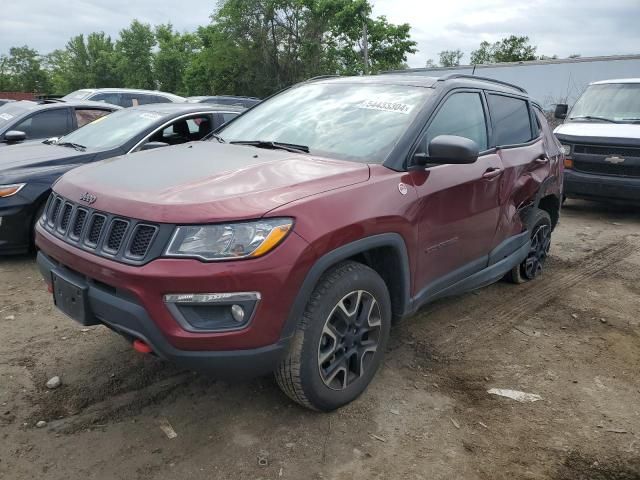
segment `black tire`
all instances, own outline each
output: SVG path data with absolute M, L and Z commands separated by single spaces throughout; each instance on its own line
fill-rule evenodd
M 365 265 L 350 260 L 337 265 L 322 276 L 306 306 L 305 311 L 291 343 L 290 350 L 275 373 L 276 381 L 285 394 L 304 407 L 319 411 L 332 411 L 356 399 L 366 388 L 380 366 L 389 336 L 391 321 L 391 304 L 388 290 L 382 278 L 373 270 Z M 375 344 L 375 351 L 370 351 Z
M 534 279 L 543 272 L 544 265 L 548 255 L 553 227 L 550 216 L 545 210 L 537 209 L 532 219 L 531 238 L 532 242 L 530 251 L 524 261 L 509 272 L 506 277 L 510 281 L 517 284 L 521 284 Z

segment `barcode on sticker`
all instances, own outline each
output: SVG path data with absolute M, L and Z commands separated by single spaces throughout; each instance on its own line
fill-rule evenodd
M 389 102 L 373 100 L 366 100 L 360 104 L 358 108 L 375 110 L 382 111 L 405 114 L 409 114 L 412 109 L 412 106 L 404 103 L 394 102 Z
M 157 120 L 163 117 L 161 116 L 163 115 L 152 113 L 142 113 L 141 115 L 140 113 L 140 118 L 146 119 L 149 120 Z

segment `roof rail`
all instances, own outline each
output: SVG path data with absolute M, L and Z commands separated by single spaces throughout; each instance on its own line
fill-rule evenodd
M 335 75 L 322 75 L 310 78 L 306 80 L 307 82 L 324 79 L 329 78 L 336 78 L 341 76 L 342 75 L 337 75 L 333 74 Z
M 491 78 L 473 75 L 467 74 L 455 73 L 444 75 L 445 76 L 438 77 L 438 81 L 443 81 L 460 78 L 464 78 L 485 81 L 502 85 L 510 87 L 515 89 L 523 93 L 528 94 L 528 92 L 523 88 L 514 84 L 499 80 Z

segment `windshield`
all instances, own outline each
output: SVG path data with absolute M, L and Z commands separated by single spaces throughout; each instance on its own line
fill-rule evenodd
M 63 97 L 62 96 L 62 100 L 82 100 L 87 98 L 92 92 L 91 90 L 78 90 L 73 92 L 72 92 Z
M 61 138 L 57 143 L 73 143 L 91 149 L 108 149 L 117 147 L 143 133 L 165 115 L 147 110 L 127 109 L 118 111 L 100 118 L 73 132 Z
M 0 129 L 11 123 L 26 113 L 38 107 L 38 103 L 27 101 L 20 101 L 18 102 L 11 102 L 0 106 Z
M 589 86 L 573 107 L 570 114 L 570 120 L 580 119 L 580 117 L 598 117 L 612 121 L 621 122 L 625 122 L 640 121 L 640 83 L 620 83 L 616 84 L 601 84 Z
M 368 163 L 382 163 L 396 144 L 433 90 L 419 87 L 377 84 L 311 83 L 290 89 L 255 107 L 232 122 L 218 134 L 226 142 L 255 140 L 290 144 L 308 147 L 310 153 L 325 156 Z

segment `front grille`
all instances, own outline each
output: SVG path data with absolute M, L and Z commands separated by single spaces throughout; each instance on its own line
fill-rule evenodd
M 137 225 L 129 251 L 130 255 L 134 257 L 144 257 L 146 254 L 157 230 L 156 227 L 149 225 Z
M 141 265 L 160 256 L 173 231 L 175 226 L 167 224 L 151 224 L 136 219 L 119 217 L 87 207 L 77 205 L 54 193 L 48 201 L 43 226 L 50 233 L 70 244 L 85 251 L 123 263 Z
M 73 239 L 79 239 L 82 232 L 83 231 L 87 216 L 87 211 L 79 208 L 77 210 L 72 229 L 70 235 Z
M 105 250 L 115 253 L 119 250 L 122 244 L 129 222 L 119 219 L 115 219 L 111 224 L 110 230 L 106 242 L 105 246 Z
M 578 171 L 597 174 L 619 176 L 640 177 L 640 165 L 631 165 L 604 163 L 598 163 L 574 160 L 574 169 Z
M 97 246 L 106 220 L 106 216 L 98 214 L 94 214 L 94 216 L 92 217 L 88 235 L 87 234 L 86 242 L 88 245 Z
M 52 203 L 51 207 L 51 211 L 49 215 L 48 216 L 48 223 L 50 226 L 54 226 L 58 217 L 62 203 L 62 199 L 58 198 L 56 198 Z
M 624 147 L 598 146 L 590 145 L 575 145 L 574 149 L 574 153 L 579 154 L 606 156 L 635 157 L 640 158 L 640 148 Z
M 60 231 L 64 233 L 67 229 L 70 221 L 73 208 L 72 204 L 66 203 L 62 209 L 62 216 L 59 227 Z

